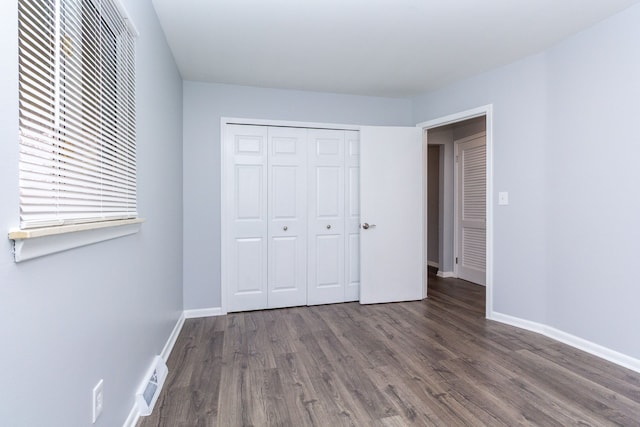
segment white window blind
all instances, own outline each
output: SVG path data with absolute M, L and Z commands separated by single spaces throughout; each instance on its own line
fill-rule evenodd
M 137 217 L 136 196 L 135 59 L 134 35 L 113 0 L 19 0 L 19 126 L 20 158 L 19 163 L 21 228 L 27 228 Z

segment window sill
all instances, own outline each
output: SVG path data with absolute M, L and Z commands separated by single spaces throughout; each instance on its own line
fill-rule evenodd
M 22 230 L 18 229 L 9 231 L 8 238 L 14 241 L 14 254 L 15 262 L 20 262 L 39 257 L 124 236 L 137 233 L 144 219 L 137 219 L 119 220 L 41 228 L 28 230 Z

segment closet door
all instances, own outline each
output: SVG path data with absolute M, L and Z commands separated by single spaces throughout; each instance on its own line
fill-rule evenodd
M 229 311 L 240 311 L 260 309 L 267 307 L 267 263 L 268 259 L 267 216 L 267 127 L 228 125 L 225 140 L 225 151 L 227 164 L 225 180 L 227 199 L 223 201 L 227 210 L 228 219 L 227 223 L 230 238 L 225 242 L 229 265 L 227 271 L 229 298 Z
M 296 128 L 279 128 L 275 127 L 268 130 L 268 177 L 269 187 L 268 218 L 269 222 L 268 239 L 268 307 L 273 308 L 307 304 L 307 230 L 306 226 L 307 208 L 307 168 L 307 130 Z
M 345 298 L 345 150 L 345 131 L 309 129 L 308 134 L 308 171 L 309 189 L 308 234 L 309 238 L 308 251 L 308 305 L 343 302 Z
M 344 301 L 358 301 L 360 297 L 360 232 L 359 228 L 360 216 L 359 180 L 360 176 L 359 160 L 360 150 L 359 131 L 346 131 L 345 134 L 346 165 L 345 174 L 346 185 L 345 189 L 346 231 L 345 241 L 346 263 L 346 274 L 345 297 Z

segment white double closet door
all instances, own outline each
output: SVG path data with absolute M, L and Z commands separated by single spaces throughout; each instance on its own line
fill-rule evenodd
M 226 213 L 229 239 L 223 243 L 229 263 L 226 267 L 229 293 L 229 311 L 239 311 L 359 300 L 359 173 L 358 168 L 359 140 L 357 131 L 330 130 L 244 125 L 226 125 L 224 154 L 227 167 L 223 181 L 228 199 L 222 202 Z

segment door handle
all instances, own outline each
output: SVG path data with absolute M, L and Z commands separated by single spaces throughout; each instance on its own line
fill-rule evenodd
M 361 227 L 366 230 L 367 229 L 376 227 L 376 224 L 369 224 L 365 222 Z

